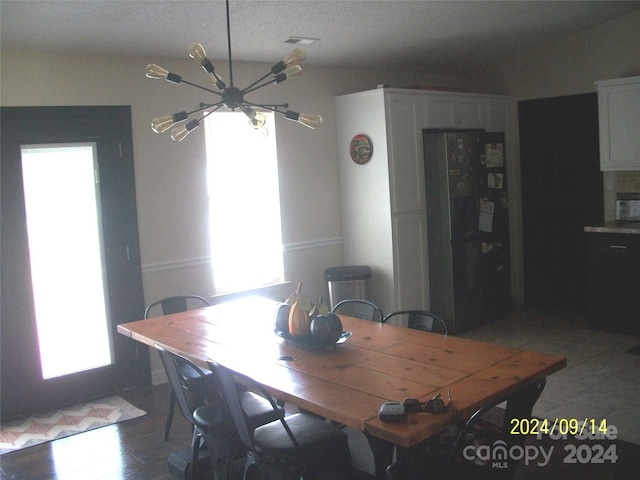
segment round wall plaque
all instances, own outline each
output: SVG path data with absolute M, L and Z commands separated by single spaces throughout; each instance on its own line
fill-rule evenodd
M 373 153 L 373 146 L 371 141 L 369 137 L 363 134 L 359 134 L 354 136 L 350 144 L 350 154 L 353 161 L 358 164 L 364 164 L 368 162 L 371 158 Z

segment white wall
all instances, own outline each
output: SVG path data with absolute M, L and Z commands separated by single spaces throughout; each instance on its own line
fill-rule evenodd
M 208 262 L 207 203 L 203 128 L 196 130 L 183 142 L 173 142 L 167 133 L 159 136 L 151 131 L 150 122 L 155 117 L 196 108 L 199 102 L 210 100 L 199 91 L 183 84 L 178 86 L 163 81 L 146 79 L 144 70 L 147 63 L 157 63 L 193 82 L 206 84 L 208 78 L 192 60 L 20 53 L 3 51 L 1 58 L 0 106 L 131 105 L 139 229 L 145 298 L 147 303 L 169 295 L 194 292 L 208 297 L 215 294 Z M 294 111 L 322 114 L 325 126 L 315 131 L 277 117 L 277 134 L 286 280 L 303 283 L 303 291 L 314 298 L 327 295 L 323 273 L 325 268 L 343 264 L 340 197 L 334 103 L 334 96 L 375 88 L 381 82 L 395 86 L 425 84 L 462 88 L 462 81 L 454 77 L 378 71 L 340 70 L 305 67 L 304 75 L 277 86 L 264 88 L 248 99 L 269 104 L 288 102 Z M 248 84 L 268 71 L 269 64 L 235 64 L 234 77 L 236 85 Z M 225 60 L 214 62 L 223 77 L 228 78 Z M 160 365 L 155 358 L 151 369 L 160 370 Z

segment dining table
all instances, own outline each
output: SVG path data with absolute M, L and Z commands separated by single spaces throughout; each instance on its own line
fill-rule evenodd
M 345 333 L 339 344 L 320 348 L 307 342 L 308 337 L 295 338 L 274 330 L 278 302 L 263 297 L 249 297 L 208 307 L 117 325 L 119 333 L 151 347 L 158 345 L 188 358 L 201 367 L 208 368 L 208 359 L 221 364 L 262 384 L 275 398 L 364 433 L 373 451 L 377 479 L 384 479 L 386 466 L 391 463 L 394 447 L 410 448 L 442 432 L 480 408 L 511 397 L 566 366 L 565 356 L 503 346 L 447 335 L 410 329 L 403 326 L 369 321 L 344 315 L 339 316 Z M 396 423 L 382 422 L 378 411 L 386 402 L 402 402 L 409 397 L 424 403 L 439 394 L 446 401 L 451 395 L 451 404 L 445 413 L 409 413 L 404 421 Z

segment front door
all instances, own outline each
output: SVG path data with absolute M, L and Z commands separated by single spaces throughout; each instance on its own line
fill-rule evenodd
M 3 421 L 115 393 L 127 387 L 149 383 L 148 355 L 133 343 L 116 333 L 117 324 L 142 318 L 144 309 L 137 227 L 130 115 L 130 107 L 6 107 L 1 109 L 2 133 L 2 236 L 1 413 Z

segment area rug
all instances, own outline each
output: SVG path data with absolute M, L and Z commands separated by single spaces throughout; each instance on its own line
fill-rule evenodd
M 49 413 L 36 415 L 9 423 L 0 426 L 0 455 L 28 447 L 95 429 L 145 415 L 145 411 L 137 408 L 118 396 L 113 396 L 99 400 L 66 408 Z

